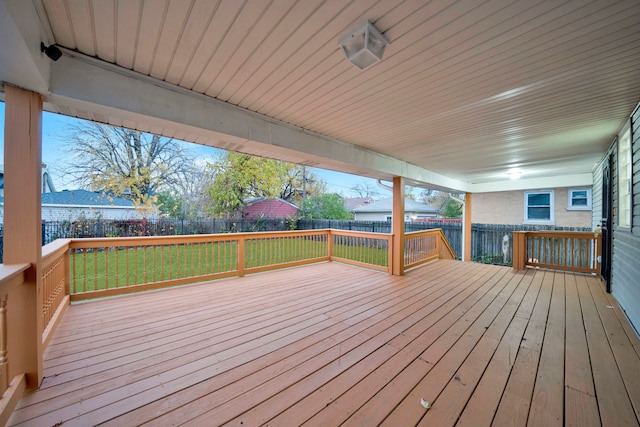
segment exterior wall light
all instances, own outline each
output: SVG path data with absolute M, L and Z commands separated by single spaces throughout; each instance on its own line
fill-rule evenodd
M 380 33 L 368 20 L 364 25 L 359 26 L 343 37 L 341 39 L 339 43 L 344 53 L 347 60 L 360 70 L 364 70 L 368 68 L 381 60 L 385 49 L 389 43 L 385 36 Z

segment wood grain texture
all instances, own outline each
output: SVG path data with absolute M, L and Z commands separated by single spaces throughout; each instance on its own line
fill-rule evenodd
M 634 410 L 640 402 L 633 388 L 639 360 L 634 339 L 602 289 L 602 283 L 589 276 L 539 270 L 517 271 L 512 268 L 441 260 L 413 269 L 401 277 L 331 262 L 171 289 L 72 304 L 62 318 L 45 352 L 45 377 L 41 389 L 22 398 L 7 425 L 52 425 L 64 421 L 64 427 L 103 423 L 108 426 L 137 425 L 267 425 L 271 426 L 396 425 L 480 426 L 523 425 L 639 425 Z M 428 411 L 420 404 L 421 397 L 433 405 Z

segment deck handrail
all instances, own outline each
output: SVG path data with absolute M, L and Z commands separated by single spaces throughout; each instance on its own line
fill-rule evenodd
M 455 259 L 456 255 L 445 236 L 441 228 L 406 233 L 404 239 L 404 268 L 407 269 L 438 259 Z
M 30 263 L 8 265 L 0 264 L 0 425 L 5 425 L 18 402 L 26 389 L 26 377 L 25 368 L 21 362 L 27 356 L 21 353 L 22 347 L 14 344 L 23 339 L 21 325 L 34 321 L 27 318 L 23 311 L 17 309 L 26 299 L 24 295 L 25 274 L 31 267 Z
M 391 272 L 390 253 L 392 236 L 384 233 L 374 233 L 327 229 L 312 230 L 213 234 L 205 235 L 73 239 L 69 240 L 70 258 L 70 299 L 75 300 L 112 295 L 179 284 L 247 274 L 317 262 L 332 260 L 366 267 Z
M 543 268 L 592 274 L 598 274 L 600 270 L 600 260 L 602 249 L 601 233 L 597 232 L 559 231 L 521 231 L 513 233 L 513 265 L 514 269 L 522 270 L 526 268 Z

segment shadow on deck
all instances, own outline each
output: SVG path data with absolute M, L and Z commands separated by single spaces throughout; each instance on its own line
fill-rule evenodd
M 640 342 L 613 299 L 603 291 L 602 283 L 592 276 L 540 270 L 516 271 L 510 268 L 441 260 L 410 271 L 402 278 L 332 262 L 195 285 L 74 304 L 68 308 L 45 353 L 45 377 L 39 390 L 23 396 L 8 425 L 141 425 L 287 425 L 471 425 L 475 426 L 498 425 L 638 425 L 640 414 Z

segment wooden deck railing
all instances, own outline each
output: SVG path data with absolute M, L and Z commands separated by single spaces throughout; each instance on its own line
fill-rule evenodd
M 21 307 L 29 298 L 25 283 L 25 274 L 32 267 L 28 264 L 0 265 L 0 425 L 6 424 L 13 410 L 22 396 L 26 388 L 26 368 L 23 364 L 24 360 L 28 358 L 24 351 L 23 341 L 29 338 L 24 336 L 23 325 L 34 320 L 27 317 Z
M 329 260 L 333 260 L 388 272 L 392 272 L 392 235 L 386 234 L 324 229 L 324 230 L 156 237 L 76 239 L 60 239 L 42 248 L 42 281 L 39 290 L 29 286 L 28 275 L 31 268 L 30 264 L 10 265 L 0 264 L 0 397 L 0 424 L 4 426 L 27 386 L 27 369 L 22 362 L 35 356 L 25 353 L 23 327 L 34 322 L 20 307 L 31 304 L 38 307 L 42 322 L 38 322 L 37 337 L 42 340 L 35 357 L 41 358 L 53 331 L 70 301 L 124 293 L 264 271 Z M 408 234 L 405 255 L 410 267 L 437 258 L 455 258 L 453 251 L 439 229 Z
M 521 270 L 528 267 L 553 269 L 594 274 L 599 273 L 600 266 L 599 262 L 601 254 L 601 234 L 594 232 L 539 231 L 513 232 L 513 268 Z
M 340 230 L 330 229 L 330 242 L 329 253 L 330 259 L 346 263 L 388 272 L 391 273 L 391 254 L 392 236 L 388 234 Z
M 404 253 L 404 264 L 405 270 L 436 259 L 455 259 L 455 253 L 449 244 L 441 229 L 433 229 L 429 230 L 419 231 L 405 234 Z

